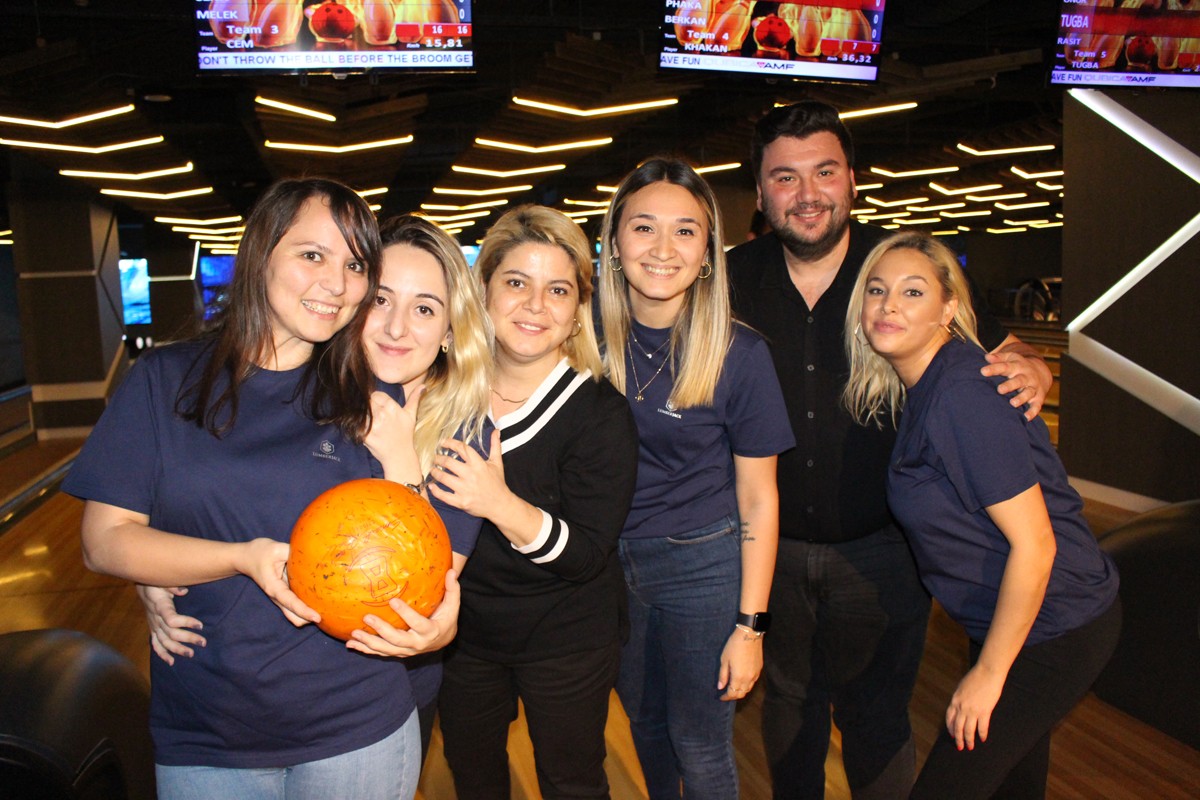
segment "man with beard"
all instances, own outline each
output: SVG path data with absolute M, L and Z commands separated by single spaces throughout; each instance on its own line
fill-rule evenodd
M 841 730 L 843 757 L 849 785 L 855 799 L 907 797 L 915 776 L 915 756 L 907 710 L 923 649 L 930 604 L 905 541 L 886 508 L 885 480 L 895 429 L 857 424 L 839 401 L 849 370 L 842 334 L 850 293 L 864 258 L 889 231 L 849 221 L 855 194 L 852 139 L 833 106 L 807 101 L 771 111 L 757 124 L 752 149 L 759 206 L 774 232 L 741 245 L 728 253 L 735 313 L 768 338 L 798 446 L 779 458 L 780 544 L 770 607 L 775 622 L 765 637 L 764 739 L 776 798 L 822 798 L 831 716 Z M 1053 377 L 1036 352 L 1004 330 L 976 297 L 980 339 L 991 352 L 983 372 L 1008 378 L 998 388 L 1032 419 L 1040 409 Z

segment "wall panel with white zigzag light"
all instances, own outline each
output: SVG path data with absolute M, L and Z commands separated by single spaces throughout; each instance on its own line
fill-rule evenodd
M 1064 165 L 1071 184 L 1063 205 L 1067 224 L 1063 236 L 1064 320 L 1070 335 L 1070 356 L 1063 363 L 1059 451 L 1072 477 L 1164 502 L 1200 498 L 1200 94 L 1184 91 L 1149 93 L 1071 89 L 1064 104 Z

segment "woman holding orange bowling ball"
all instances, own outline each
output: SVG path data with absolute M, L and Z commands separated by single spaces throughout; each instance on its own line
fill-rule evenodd
M 371 426 L 371 372 L 358 342 L 378 289 L 380 247 L 377 226 L 365 202 L 346 186 L 325 179 L 281 180 L 265 192 L 247 219 L 229 300 L 214 330 L 196 339 L 156 349 L 142 357 L 125 380 L 75 462 L 63 488 L 87 501 L 82 526 L 84 556 L 89 568 L 149 585 L 190 587 L 178 600 L 182 614 L 205 621 L 205 647 L 172 664 L 153 658 L 151 720 L 160 797 L 323 797 L 412 798 L 421 754 L 414 698 L 405 664 L 401 659 L 369 658 L 354 650 L 362 641 L 343 644 L 308 624 L 318 617 L 289 590 L 283 573 L 291 527 L 305 506 L 322 491 L 349 480 L 380 474 L 360 436 Z M 458 584 L 449 577 L 445 602 L 427 619 L 404 609 L 411 631 L 395 638 L 413 652 L 438 648 L 453 634 Z
M 506 741 L 521 699 L 533 744 L 540 792 L 544 798 L 607 797 L 604 733 L 610 695 L 616 676 L 623 621 L 623 585 L 615 547 L 632 497 L 637 454 L 636 434 L 627 402 L 603 377 L 591 315 L 592 267 L 590 247 L 576 223 L 555 210 L 526 205 L 505 213 L 486 234 L 475 266 L 495 333 L 495 371 L 491 388 L 491 414 L 497 429 L 487 459 L 458 441 L 446 440 L 436 459 L 431 496 L 486 520 L 471 560 L 464 569 L 458 637 L 445 655 L 445 675 L 439 706 L 444 745 L 459 800 L 511 797 Z
M 360 341 L 374 376 L 371 427 L 364 440 L 389 479 L 418 485 L 430 471 L 438 442 L 455 436 L 483 448 L 491 368 L 491 329 L 477 284 L 456 241 L 430 222 L 405 214 L 381 223 L 382 260 L 380 280 Z M 428 751 L 442 671 L 440 652 L 410 655 L 408 635 L 379 620 L 370 622 L 378 637 L 359 630 L 351 647 L 371 654 L 410 656 L 405 660 L 418 708 L 423 752 Z M 175 656 L 192 657 L 194 647 L 204 646 L 201 621 L 175 612 L 172 589 L 138 587 L 145 603 L 155 652 L 170 664 Z M 457 545 L 454 570 L 460 572 L 477 534 L 481 520 L 435 500 L 434 505 Z M 335 347 L 351 346 L 350 340 L 340 340 Z

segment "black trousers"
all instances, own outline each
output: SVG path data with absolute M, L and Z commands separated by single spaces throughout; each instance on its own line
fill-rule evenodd
M 1009 672 L 1000 698 L 992 714 L 987 742 L 976 741 L 974 749 L 959 751 L 944 725 L 918 778 L 910 798 L 937 800 L 963 800 L 995 798 L 1037 800 L 1045 797 L 1052 728 L 1082 699 L 1115 650 L 1121 627 L 1121 607 L 1119 597 L 1106 612 L 1091 622 L 1060 637 L 1023 648 Z M 971 642 L 971 664 L 977 661 L 981 646 Z
M 459 800 L 508 800 L 511 796 L 507 744 L 510 723 L 517 718 L 519 698 L 523 706 L 533 747 L 540 791 L 543 798 L 609 798 L 609 789 L 604 767 L 606 751 L 604 737 L 610 695 L 618 673 L 620 646 L 615 641 L 605 647 L 528 663 L 504 664 L 477 658 L 453 647 L 446 653 L 444 677 L 439 698 L 439 713 L 445 751 Z

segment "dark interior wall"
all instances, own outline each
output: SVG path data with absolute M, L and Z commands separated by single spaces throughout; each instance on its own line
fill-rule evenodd
M 965 250 L 967 268 L 978 285 L 985 290 L 1014 289 L 1026 280 L 1062 276 L 1062 227 L 1002 235 L 972 232 L 956 238 Z
M 1200 366 L 1196 302 L 1200 289 L 1200 240 L 1188 240 L 1094 320 L 1073 332 L 1072 337 L 1087 336 L 1191 396 L 1177 409 L 1157 410 L 1136 396 L 1146 391 L 1144 383 L 1123 379 L 1120 387 L 1099 371 L 1068 357 L 1063 363 L 1059 452 L 1071 475 L 1161 500 L 1174 501 L 1200 497 L 1200 435 L 1180 423 L 1187 408 L 1200 402 Z M 1069 187 L 1063 209 L 1068 222 L 1063 234 L 1064 319 L 1067 325 L 1200 212 L 1200 183 L 1170 162 L 1176 159 L 1196 176 L 1200 170 L 1200 95 L 1186 92 L 1132 93 L 1110 91 L 1103 95 L 1141 120 L 1138 124 L 1160 132 L 1183 148 L 1178 155 L 1143 132 L 1124 133 L 1069 93 L 1064 104 L 1064 161 Z

